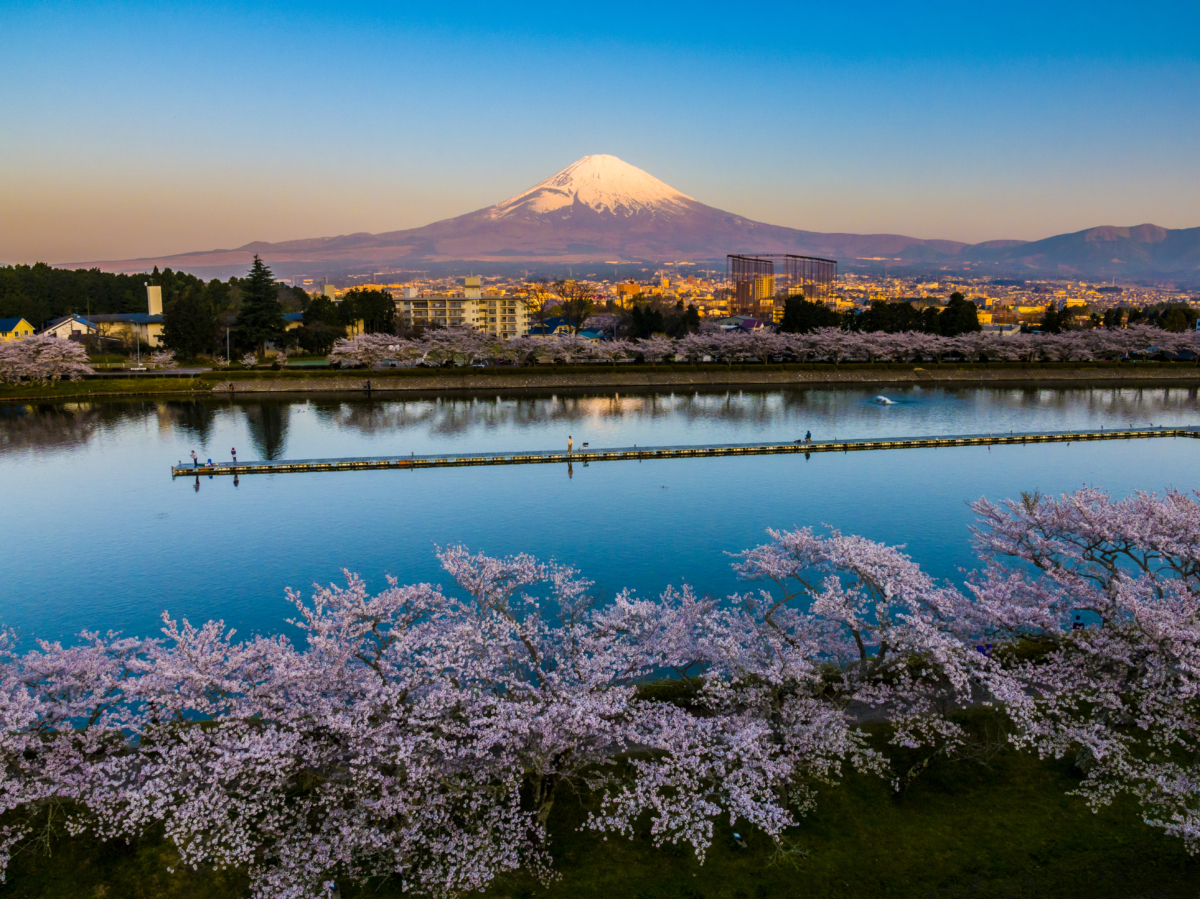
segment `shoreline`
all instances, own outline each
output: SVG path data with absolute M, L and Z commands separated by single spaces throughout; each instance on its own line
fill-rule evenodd
M 293 373 L 265 371 L 227 373 L 207 372 L 195 378 L 100 378 L 42 386 L 0 388 L 0 403 L 153 396 L 222 396 L 273 393 L 365 393 L 376 394 L 493 392 L 497 390 L 730 388 L 835 385 L 1020 385 L 1079 386 L 1104 383 L 1129 385 L 1200 386 L 1200 368 L 1193 364 L 1132 364 L 1098 367 L 1095 363 L 918 366 L 893 364 L 826 366 L 795 365 L 719 367 L 697 366 L 626 369 L 573 367 L 569 370 L 437 371 L 429 374 L 407 370 Z

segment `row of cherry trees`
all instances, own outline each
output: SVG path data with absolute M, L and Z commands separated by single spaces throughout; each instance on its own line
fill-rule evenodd
M 523 869 L 552 877 L 548 816 L 563 788 L 588 788 L 598 797 L 587 828 L 627 836 L 647 825 L 655 842 L 688 843 L 702 860 L 718 819 L 749 823 L 777 838 L 814 804 L 817 787 L 854 768 L 893 778 L 900 789 L 912 774 L 893 771 L 887 746 L 869 740 L 855 722 L 882 716 L 892 724 L 891 745 L 953 755 L 970 739 L 948 712 L 971 705 L 996 705 L 1012 717 L 1016 745 L 1078 760 L 1085 773 L 1080 792 L 1098 806 L 1127 793 L 1140 800 L 1148 823 L 1199 847 L 1200 504 L 1189 494 L 1137 495 L 1116 503 L 1093 489 L 1062 497 L 975 504 L 980 567 L 961 588 L 934 580 L 899 549 L 837 532 L 769 531 L 769 542 L 735 556 L 734 566 L 751 589 L 723 600 L 699 597 L 687 586 L 669 587 L 653 600 L 624 591 L 608 604 L 594 603 L 590 583 L 571 567 L 522 555 L 494 559 L 453 545 L 437 553 L 451 586 L 390 584 L 376 595 L 356 576 L 305 597 L 289 590 L 302 642 L 275 636 L 240 640 L 219 621 L 197 627 L 167 618 L 158 640 L 86 633 L 75 647 L 48 642 L 21 653 L 8 635 L 0 652 L 1 862 L 54 807 L 67 810 L 71 831 L 117 840 L 161 829 L 186 865 L 245 868 L 259 897 L 316 897 L 331 879 L 391 875 L 414 893 L 452 895 L 483 887 L 501 872 Z M 667 675 L 687 687 L 685 701 L 640 685 Z
M 1006 336 L 981 331 L 948 338 L 919 332 L 856 332 L 829 327 L 802 334 L 777 333 L 765 329 L 754 332 L 712 330 L 676 339 L 658 336 L 638 341 L 591 341 L 577 337 L 501 339 L 482 331 L 458 328 L 433 331 L 416 340 L 381 334 L 363 335 L 337 341 L 329 357 L 332 363 L 373 366 L 386 360 L 437 365 L 450 361 L 478 364 L 499 360 L 521 363 L 544 357 L 566 363 L 613 363 L 640 358 L 651 364 L 674 360 L 691 362 L 718 361 L 723 363 L 768 362 L 781 359 L 802 362 L 920 362 L 946 359 L 1037 362 L 1117 360 L 1124 356 L 1149 356 L 1200 351 L 1200 334 L 1166 332 L 1146 325 L 1114 330 L 1097 329 L 1052 335 L 1025 334 Z
M 0 383 L 32 382 L 41 384 L 52 383 L 62 379 L 79 380 L 83 375 L 92 373 L 86 349 L 79 343 L 47 335 L 34 335 L 18 340 L 0 342 Z

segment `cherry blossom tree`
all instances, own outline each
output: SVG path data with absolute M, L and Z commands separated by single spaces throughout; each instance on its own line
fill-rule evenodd
M 630 358 L 634 352 L 632 342 L 622 339 L 606 340 L 593 342 L 593 349 L 596 357 L 615 365 L 619 361 Z
M 562 338 L 533 345 L 521 338 L 503 343 L 487 333 L 464 327 L 435 330 L 414 341 L 382 338 L 383 343 L 397 348 L 371 358 L 413 358 L 437 364 L 453 361 L 475 364 L 488 359 L 513 358 L 528 362 L 531 349 L 568 363 L 611 362 L 633 351 L 652 364 L 675 357 L 697 362 L 706 358 L 732 364 L 745 361 L 769 362 L 777 358 L 802 362 L 822 361 L 837 364 L 843 361 L 882 362 L 957 359 L 974 362 L 986 359 L 1031 362 L 1112 360 L 1131 355 L 1146 358 L 1159 354 L 1172 355 L 1200 350 L 1200 338 L 1193 332 L 1175 334 L 1146 326 L 1111 331 L 1102 329 L 1051 335 L 1030 334 L 1010 336 L 980 332 L 947 337 L 917 332 L 860 332 L 830 327 L 803 334 L 776 333 L 767 328 L 751 332 L 715 330 L 707 323 L 700 333 L 673 340 L 662 335 L 625 345 L 622 341 L 586 342 L 579 338 Z M 341 341 L 339 354 L 353 342 Z
M 73 381 L 93 372 L 85 349 L 80 343 L 47 335 L 34 335 L 23 339 L 0 342 L 0 383 L 14 383 L 25 381 L 42 384 L 53 383 L 64 378 Z
M 330 363 L 335 364 L 366 367 L 369 371 L 382 361 L 402 358 L 406 341 L 392 334 L 361 334 L 348 338 L 339 338 L 335 343 L 328 357 Z
M 70 832 L 124 840 L 155 830 L 172 841 L 185 865 L 244 869 L 261 899 L 319 895 L 329 878 L 394 877 L 407 892 L 451 896 L 485 888 L 500 873 L 521 869 L 552 877 L 548 820 L 561 791 L 585 785 L 600 798 L 585 826 L 627 836 L 646 815 L 654 841 L 687 843 L 703 860 L 717 819 L 749 822 L 777 839 L 815 802 L 814 783 L 835 783 L 848 767 L 889 775 L 900 790 L 931 760 L 954 751 L 966 737 L 947 710 L 996 702 L 1012 717 L 1015 743 L 1048 756 L 1074 756 L 1086 773 L 1079 791 L 1096 806 L 1128 793 L 1141 802 L 1147 822 L 1199 849 L 1200 503 L 1193 494 L 1135 495 L 1119 501 L 1087 489 L 1059 498 L 975 504 L 981 570 L 968 576 L 966 591 L 933 580 L 899 548 L 834 531 L 768 531 L 769 542 L 733 556 L 733 567 L 751 588 L 724 600 L 699 597 L 686 585 L 645 600 L 627 591 L 597 605 L 588 581 L 571 567 L 522 555 L 497 558 L 454 545 L 437 551 L 449 585 L 397 583 L 374 595 L 352 574 L 344 584 L 288 593 L 301 641 L 279 636 L 240 639 L 219 620 L 199 627 L 164 616 L 161 636 L 151 640 L 85 633 L 73 647 L 45 642 L 22 654 L 10 633 L 0 636 L 0 868 L 47 807 L 66 807 Z M 866 717 L 890 722 L 892 745 L 921 750 L 922 762 L 899 771 L 858 727 Z M 644 687 L 667 672 L 679 677 L 688 697 L 679 703 Z
M 1195 496 L 1173 491 L 1161 497 L 1138 492 L 1119 502 L 1090 487 L 1055 499 L 1033 494 L 997 505 L 981 499 L 973 508 L 982 520 L 975 539 L 987 567 L 968 584 L 975 600 L 969 608 L 977 629 L 997 641 L 1021 642 L 1026 651 L 1006 657 L 1005 678 L 994 687 L 1018 728 L 1016 742 L 1045 756 L 1074 757 L 1085 777 L 1077 791 L 1097 808 L 1126 793 L 1140 801 L 1146 822 L 1184 839 L 1190 852 L 1200 851 L 1200 582 L 1200 505 Z
M 151 354 L 151 368 L 167 369 L 177 367 L 174 350 L 165 350 L 163 351 L 155 352 Z
M 654 365 L 676 354 L 676 341 L 662 335 L 656 335 L 637 341 L 632 345 L 634 354 L 641 355 L 646 362 Z

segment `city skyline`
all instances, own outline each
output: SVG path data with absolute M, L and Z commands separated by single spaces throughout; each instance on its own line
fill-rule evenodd
M 427 11 L 361 5 L 339 15 L 318 3 L 283 9 L 120 4 L 104 7 L 16 3 L 0 12 L 0 25 L 10 36 L 11 64 L 0 90 L 9 121 L 0 138 L 0 263 L 145 257 L 244 244 L 419 227 L 495 203 L 582 155 L 616 154 L 704 202 L 768 224 L 823 232 L 884 233 L 963 241 L 1041 238 L 1103 225 L 1195 228 L 1200 189 L 1192 157 L 1200 132 L 1196 103 L 1200 61 L 1188 38 L 1200 23 L 1193 7 L 1168 3 L 1128 21 L 1116 4 L 975 11 L 928 4 L 917 14 L 865 7 L 851 23 L 828 11 L 768 9 L 751 29 L 717 17 L 713 8 L 547 12 L 532 8 L 504 13 L 467 5 L 453 22 Z

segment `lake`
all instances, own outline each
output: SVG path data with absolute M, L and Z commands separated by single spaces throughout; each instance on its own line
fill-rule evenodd
M 440 579 L 433 547 L 458 542 L 496 555 L 524 551 L 574 564 L 595 581 L 601 599 L 627 586 L 647 596 L 686 580 L 701 593 L 723 595 L 741 589 L 725 554 L 763 542 L 766 527 L 828 526 L 906 547 L 936 577 L 955 578 L 972 565 L 967 502 L 983 495 L 997 500 L 1034 489 L 1053 494 L 1092 484 L 1116 494 L 1195 487 L 1200 441 L 1182 438 L 1093 443 L 695 459 L 565 466 L 550 465 L 315 474 L 171 479 L 168 466 L 195 451 L 202 457 L 225 462 L 236 445 L 239 460 L 560 449 L 571 435 L 576 447 L 790 441 L 810 432 L 819 439 L 1198 424 L 1200 400 L 1193 387 L 988 388 L 829 388 L 625 393 L 577 390 L 393 399 L 306 396 L 192 400 L 144 399 L 0 407 L 0 484 L 5 554 L 0 562 L 0 621 L 26 638 L 69 639 L 83 629 L 155 634 L 162 609 L 195 622 L 218 617 L 243 634 L 289 630 L 284 589 L 339 580 L 344 567 L 381 589 L 389 572 L 405 583 Z

